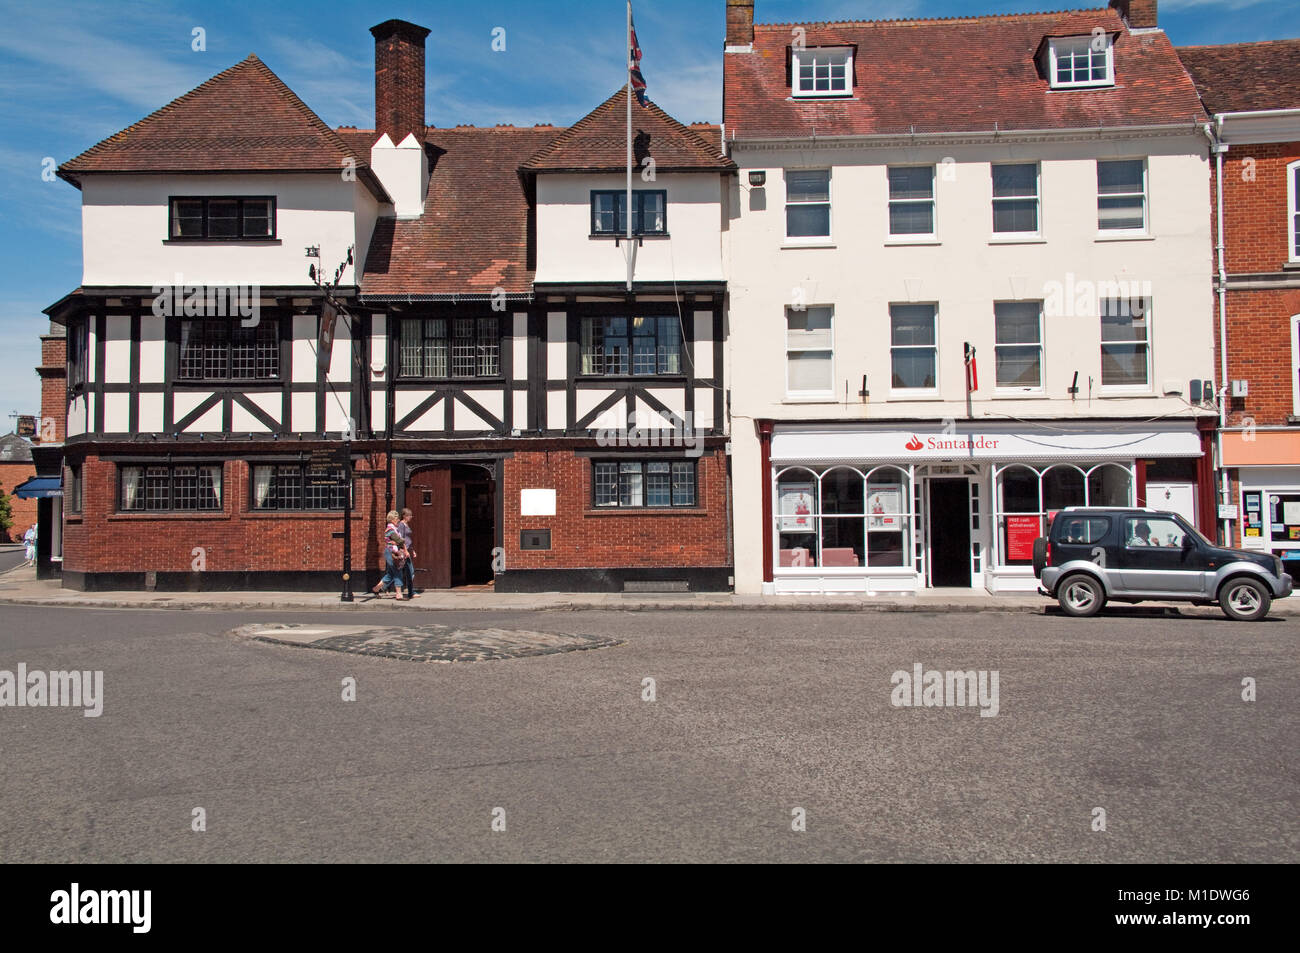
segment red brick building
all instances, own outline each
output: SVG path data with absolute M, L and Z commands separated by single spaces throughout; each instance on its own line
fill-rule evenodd
M 572 127 L 435 127 L 425 123 L 425 28 L 393 19 L 375 27 L 375 129 L 329 128 L 254 55 L 59 167 L 59 175 L 84 193 L 83 283 L 46 312 L 66 333 L 66 382 L 49 375 L 45 386 L 67 411 L 63 461 L 63 580 L 72 588 L 332 588 L 340 585 L 344 524 L 350 527 L 356 590 L 378 578 L 385 512 L 406 506 L 414 510 L 419 588 L 492 583 L 500 590 L 726 589 L 731 582 L 724 348 L 723 206 L 735 173 L 715 126 L 687 126 L 620 91 Z M 626 124 L 631 122 L 639 176 L 628 191 Z
M 1212 117 L 1214 169 L 1212 184 L 1215 212 L 1218 375 L 1224 388 L 1220 441 L 1222 532 L 1229 543 L 1274 553 L 1287 560 L 1293 576 L 1300 570 L 1300 51 L 1300 39 L 1180 48 L 1179 54 Z
M 31 444 L 25 439 L 15 434 L 0 436 L 0 495 L 9 496 L 12 524 L 9 530 L 0 530 L 0 542 L 9 542 L 21 540 L 26 529 L 37 521 L 37 501 L 33 499 L 22 499 L 13 495 L 16 487 L 35 476 L 36 471 L 32 462 Z

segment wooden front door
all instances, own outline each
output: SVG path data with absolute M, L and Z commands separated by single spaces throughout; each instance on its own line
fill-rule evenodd
M 412 526 L 413 544 L 417 554 L 415 561 L 416 571 L 416 590 L 452 587 L 451 529 L 452 503 L 451 471 L 449 467 L 432 467 L 417 471 L 411 478 L 407 489 L 405 506 L 413 511 Z

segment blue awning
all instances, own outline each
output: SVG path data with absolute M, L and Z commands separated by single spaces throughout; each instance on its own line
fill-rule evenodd
M 63 496 L 61 481 L 60 477 L 33 477 L 15 487 L 14 495 L 21 499 L 38 499 Z

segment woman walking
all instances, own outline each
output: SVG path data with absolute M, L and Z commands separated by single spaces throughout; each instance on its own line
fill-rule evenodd
M 404 572 L 403 561 L 405 546 L 403 536 L 398 527 L 401 519 L 396 511 L 389 511 L 386 516 L 387 523 L 382 541 L 386 572 L 379 582 L 372 590 L 373 594 L 378 595 L 390 585 L 394 588 L 396 600 L 403 600 L 402 585 Z
M 406 557 L 404 565 L 404 576 L 406 583 L 407 598 L 416 598 L 418 594 L 415 587 L 415 575 L 414 558 L 416 553 L 413 547 L 413 536 L 410 523 L 413 517 L 413 510 L 404 507 L 401 511 L 401 520 L 398 526 L 398 530 L 403 536 Z

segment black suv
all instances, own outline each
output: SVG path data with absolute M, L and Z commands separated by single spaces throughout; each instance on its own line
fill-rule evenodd
M 1033 559 L 1035 576 L 1041 579 L 1040 593 L 1056 598 L 1066 614 L 1081 617 L 1095 615 L 1110 600 L 1131 603 L 1147 600 L 1186 601 L 1199 605 L 1218 604 L 1229 618 L 1246 622 L 1266 617 L 1273 599 L 1291 595 L 1292 579 L 1276 556 L 1220 547 L 1209 541 L 1178 514 L 1143 508 L 1066 507 L 1053 518 L 1047 536 L 1035 540 Z

